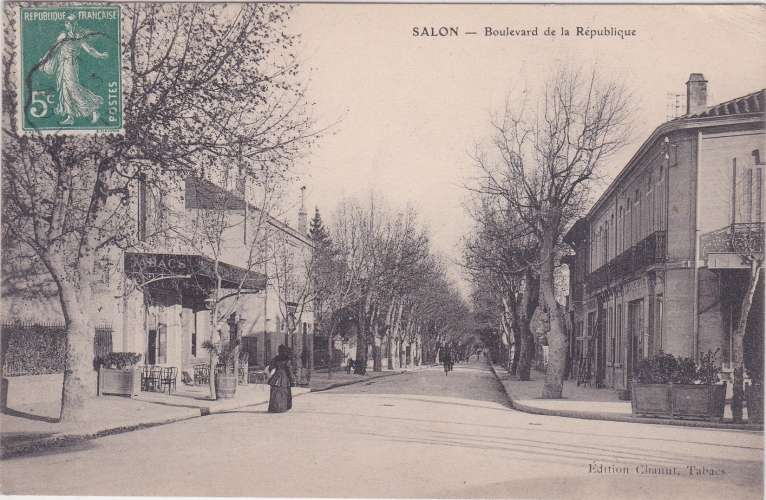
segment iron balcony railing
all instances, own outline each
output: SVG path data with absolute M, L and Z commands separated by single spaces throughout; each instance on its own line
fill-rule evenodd
M 667 241 L 665 231 L 656 231 L 612 259 L 607 263 L 588 275 L 587 280 L 588 291 L 591 291 L 608 285 L 610 281 L 620 279 L 652 265 L 664 262 L 666 258 Z
M 709 253 L 733 253 L 743 255 L 754 255 L 763 254 L 764 250 L 764 232 L 765 223 L 761 222 L 757 223 L 736 223 L 714 231 L 701 235 L 700 240 L 701 255 L 703 259 L 707 259 Z

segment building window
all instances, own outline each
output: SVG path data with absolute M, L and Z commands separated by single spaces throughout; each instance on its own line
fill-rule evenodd
M 613 316 L 613 310 L 610 306 L 607 313 L 607 326 L 609 342 L 609 347 L 608 360 L 611 365 L 613 365 L 615 361 L 615 351 L 614 353 L 615 345 L 615 336 Z
M 619 206 L 618 219 L 618 229 L 617 234 L 619 235 L 618 254 L 624 252 L 624 227 L 623 208 Z
M 749 167 L 739 168 L 736 158 L 732 159 L 732 223 L 759 223 L 763 221 L 763 165 L 760 161 L 759 150 L 754 150 L 753 155 L 753 165 Z
M 616 309 L 616 320 L 617 332 L 616 336 L 617 340 L 617 349 L 616 347 L 617 355 L 617 359 L 618 363 L 623 363 L 622 334 L 622 304 L 617 304 Z
M 656 295 L 655 329 L 655 351 L 662 351 L 662 336 L 663 314 L 663 295 Z
M 641 238 L 641 202 L 639 189 L 636 189 L 635 193 L 634 206 L 634 216 L 635 220 L 633 228 L 634 232 L 632 241 L 631 246 L 637 243 Z
M 633 223 L 632 214 L 632 210 L 630 198 L 628 198 L 626 205 L 626 213 L 625 217 L 626 219 L 625 223 L 624 238 L 624 249 L 627 250 L 632 244 L 632 231 Z

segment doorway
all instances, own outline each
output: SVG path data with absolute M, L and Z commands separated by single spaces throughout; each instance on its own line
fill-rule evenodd
M 147 358 L 146 359 L 148 365 L 156 365 L 157 343 L 157 329 L 150 329 L 148 333 Z
M 643 331 L 644 327 L 643 322 L 643 298 L 629 302 L 628 307 L 628 329 L 627 333 L 629 350 L 627 359 L 628 383 L 630 385 L 632 381 L 634 372 L 639 362 L 644 356 L 644 347 Z

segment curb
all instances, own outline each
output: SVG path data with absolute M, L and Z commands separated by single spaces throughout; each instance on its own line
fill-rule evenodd
M 63 434 L 38 440 L 31 441 L 9 446 L 3 446 L 0 450 L 0 460 L 16 457 L 34 452 L 52 448 L 62 447 L 93 439 L 140 430 L 182 421 L 198 418 L 202 415 L 193 414 L 189 415 L 173 417 L 169 418 L 111 428 L 89 433 L 79 434 Z
M 740 430 L 755 432 L 763 432 L 763 425 L 755 424 L 741 424 L 686 420 L 657 419 L 644 417 L 640 417 L 572 410 L 556 410 L 529 406 L 514 401 L 509 391 L 503 383 L 494 366 L 490 363 L 491 370 L 502 387 L 512 409 L 525 413 L 541 415 L 592 420 L 610 421 L 686 427 Z
M 340 382 L 323 387 L 313 388 L 308 392 L 310 393 L 321 392 L 341 387 L 347 386 L 381 378 L 403 374 L 409 372 L 406 370 L 403 371 L 386 373 L 372 377 L 362 379 L 343 382 Z
M 32 440 L 14 445 L 0 447 L 0 460 L 16 457 L 47 449 L 67 446 L 85 441 L 149 428 L 193 419 L 216 414 L 220 414 L 242 408 L 268 404 L 268 400 L 251 403 L 237 403 L 230 405 L 194 407 L 189 407 L 189 414 L 105 429 L 94 432 L 79 434 L 61 434 L 37 440 Z M 295 398 L 311 392 L 307 391 L 296 395 Z

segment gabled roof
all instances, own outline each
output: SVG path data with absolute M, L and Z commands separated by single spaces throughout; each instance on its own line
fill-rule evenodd
M 699 118 L 719 116 L 729 116 L 746 114 L 764 112 L 764 100 L 766 96 L 766 89 L 761 89 L 750 94 L 743 96 L 721 103 L 712 106 L 703 111 L 697 113 L 684 115 L 675 119 L 680 120 L 694 118 Z
M 246 204 L 244 199 L 238 194 L 224 189 L 207 180 L 194 177 L 187 177 L 185 180 L 185 193 L 184 200 L 186 209 L 212 209 L 239 210 L 244 210 Z
M 186 177 L 185 182 L 185 196 L 184 201 L 186 209 L 235 210 L 245 210 L 246 206 L 249 210 L 260 211 L 258 207 L 246 201 L 240 193 L 229 191 L 205 179 L 194 177 Z M 309 237 L 301 233 L 287 224 L 275 218 L 269 214 L 265 214 L 265 221 L 273 227 L 313 247 L 313 243 Z

